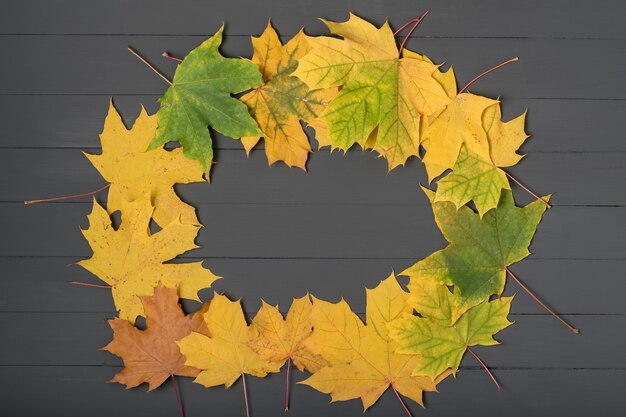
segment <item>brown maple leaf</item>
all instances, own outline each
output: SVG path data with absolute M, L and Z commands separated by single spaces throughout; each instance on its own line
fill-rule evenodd
M 154 295 L 150 297 L 140 296 L 146 315 L 146 330 L 141 330 L 133 326 L 126 320 L 118 318 L 108 321 L 114 333 L 112 342 L 102 349 L 122 358 L 124 363 L 124 368 L 114 376 L 111 381 L 126 385 L 127 388 L 132 388 L 144 383 L 148 383 L 150 392 L 160 386 L 169 378 L 175 375 L 194 377 L 198 375 L 199 369 L 184 365 L 185 359 L 175 342 L 190 334 L 192 330 L 196 332 L 205 333 L 200 321 L 192 319 L 192 315 L 185 315 L 178 302 L 177 290 L 158 285 L 154 290 Z

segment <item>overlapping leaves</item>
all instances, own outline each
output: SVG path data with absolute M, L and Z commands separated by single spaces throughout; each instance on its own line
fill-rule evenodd
M 111 185 L 106 208 L 94 201 L 85 236 L 95 254 L 80 264 L 110 285 L 120 318 L 110 322 L 115 338 L 105 349 L 123 358 L 125 367 L 113 380 L 131 388 L 145 382 L 152 390 L 174 375 L 196 377 L 194 381 L 207 387 L 232 384 L 248 375 L 262 377 L 279 371 L 285 362 L 313 375 L 300 382 L 329 395 L 335 401 L 359 399 L 367 410 L 390 388 L 407 410 L 402 395 L 423 405 L 423 391 L 434 391 L 438 383 L 457 370 L 464 354 L 472 345 L 496 345 L 495 334 L 511 324 L 507 317 L 513 297 L 502 297 L 508 267 L 529 255 L 529 246 L 546 207 L 547 197 L 520 208 L 515 205 L 505 168 L 516 164 L 523 157 L 516 152 L 527 138 L 524 128 L 525 114 L 504 123 L 499 101 L 458 90 L 452 68 L 444 72 L 426 56 L 400 48 L 388 23 L 378 27 L 352 14 L 347 22 L 324 21 L 333 36 L 309 37 L 301 31 L 284 45 L 270 23 L 260 37 L 252 39 L 253 59 L 223 57 L 219 51 L 223 28 L 193 51 L 181 63 L 156 115 L 150 116 L 143 110 L 130 131 L 111 105 L 101 137 L 103 152 L 88 158 Z M 240 302 L 218 293 L 193 316 L 186 316 L 178 303 L 178 297 L 199 300 L 197 291 L 210 286 L 217 277 L 197 263 L 170 263 L 177 256 L 196 247 L 194 240 L 201 227 L 193 209 L 177 197 L 173 184 L 201 181 L 203 173 L 207 178 L 213 159 L 211 129 L 240 140 L 248 153 L 263 137 L 268 164 L 278 161 L 304 169 L 311 147 L 301 123 L 314 127 L 319 145 L 346 151 L 355 144 L 372 149 L 387 160 L 389 170 L 404 164 L 409 157 L 421 155 L 430 180 L 439 178 L 435 192 L 427 191 L 437 224 L 450 245 L 402 272 L 411 278 L 406 292 L 393 274 L 367 293 L 365 321 L 343 300 L 333 304 L 308 295 L 294 300 L 285 317 L 277 307 L 264 302 L 249 325 Z M 141 331 L 133 325 L 137 316 L 146 316 L 147 328 Z M 183 148 L 167 151 L 162 146 L 169 141 L 179 141 Z M 122 224 L 115 228 L 110 214 L 120 211 Z M 150 232 L 151 219 L 160 226 L 160 231 Z M 232 95 L 248 91 L 239 100 Z M 466 205 L 472 201 L 477 211 Z

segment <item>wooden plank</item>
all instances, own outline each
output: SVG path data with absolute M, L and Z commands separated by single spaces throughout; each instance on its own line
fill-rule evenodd
M 395 27 L 431 7 L 431 13 L 417 31 L 424 36 L 465 37 L 612 37 L 625 39 L 620 19 L 626 11 L 623 2 L 616 0 L 598 0 L 590 8 L 564 1 L 550 1 L 532 0 L 521 3 L 513 0 L 481 0 L 469 2 L 440 2 L 429 0 L 418 3 L 394 0 L 363 3 L 326 0 L 311 2 L 288 0 L 275 0 L 270 3 L 251 0 L 237 0 L 224 3 L 209 3 L 196 0 L 172 3 L 165 0 L 137 0 L 112 4 L 95 1 L 50 0 L 46 1 L 4 0 L 0 15 L 0 33 L 87 34 L 208 34 L 211 28 L 225 21 L 230 32 L 243 35 L 260 32 L 269 18 L 286 34 L 295 34 L 301 26 L 317 31 L 323 27 L 316 19 L 320 17 L 343 21 L 350 10 L 381 25 L 388 16 Z
M 626 113 L 626 101 L 537 99 L 518 99 L 503 97 L 502 102 L 505 120 L 511 119 L 528 109 L 527 130 L 532 136 L 522 148 L 527 152 L 539 152 L 626 151 L 626 141 L 616 140 L 626 129 L 626 118 L 621 116 Z M 0 115 L 0 121 L 5 133 L 0 138 L 0 147 L 8 148 L 54 147 L 59 148 L 96 148 L 100 146 L 98 135 L 101 131 L 111 95 L 68 95 L 36 96 L 22 95 L 18 96 L 0 96 L 0 107 L 4 108 Z M 128 125 L 132 124 L 142 104 L 152 113 L 158 111 L 157 95 L 122 95 L 114 97 L 115 104 L 125 119 Z M 215 149 L 242 149 L 239 141 L 216 134 Z M 593 114 L 593 123 L 589 123 L 589 114 Z M 38 123 L 32 123 L 35 117 Z
M 218 151 L 217 162 L 211 174 L 212 184 L 201 183 L 178 187 L 181 197 L 193 205 L 201 203 L 310 204 L 420 204 L 423 200 L 418 184 L 429 184 L 421 161 L 414 158 L 404 167 L 398 168 L 388 174 L 386 161 L 372 153 L 355 149 L 346 156 L 339 152 L 330 153 L 326 150 L 311 155 L 307 166 L 308 172 L 289 168 L 280 162 L 269 169 L 264 150 L 252 151 L 249 159 L 243 150 Z M 506 170 L 539 193 L 554 192 L 553 204 L 558 205 L 626 205 L 626 188 L 621 185 L 626 177 L 625 153 L 531 153 L 518 166 Z M 0 156 L 0 200 L 16 202 L 32 199 L 75 194 L 100 188 L 105 182 L 78 149 L 5 149 Z M 522 190 L 515 187 L 520 203 L 527 201 L 529 196 Z
M 579 336 L 573 335 L 551 316 L 545 315 L 511 316 L 516 323 L 499 333 L 496 338 L 503 343 L 494 347 L 476 347 L 475 352 L 494 367 L 546 367 L 563 369 L 576 368 L 626 368 L 626 358 L 621 353 L 626 342 L 626 333 L 615 331 L 626 326 L 626 316 L 582 315 L 570 317 L 584 332 Z M 34 313 L 0 313 L 0 325 L 3 330 L 3 343 L 0 347 L 0 365 L 118 365 L 120 360 L 99 348 L 110 342 L 112 332 L 106 320 L 113 317 L 110 313 Z M 473 366 L 477 365 L 471 356 L 467 356 L 462 364 Z M 246 309 L 255 311 L 259 304 L 255 301 L 255 307 Z
M 427 411 L 429 416 L 469 415 L 522 417 L 566 415 L 570 417 L 586 417 L 590 415 L 615 415 L 614 411 L 626 408 L 626 400 L 622 393 L 622 383 L 626 375 L 626 370 L 501 369 L 496 371 L 504 387 L 503 391 L 497 391 L 482 369 L 461 370 L 456 379 L 449 378 L 439 385 L 439 393 L 426 393 Z M 170 382 L 150 393 L 145 392 L 146 388 L 126 390 L 120 385 L 104 383 L 120 369 L 116 367 L 48 367 L 27 366 L 23 367 L 3 367 L 0 373 L 0 380 L 5 388 L 0 395 L 5 412 L 10 415 L 38 415 L 44 406 L 48 417 L 60 417 L 88 415 L 92 417 L 125 416 L 136 416 L 138 409 L 143 414 L 155 417 L 170 417 L 177 414 L 177 406 Z M 209 409 L 212 414 L 227 417 L 244 415 L 241 380 L 228 390 L 221 387 L 206 389 L 187 378 L 178 378 L 187 416 L 205 416 Z M 360 401 L 329 403 L 329 397 L 306 386 L 295 385 L 306 376 L 296 370 L 293 376 L 291 411 L 302 417 L 333 416 L 356 416 L 363 412 Z M 283 414 L 284 374 L 275 374 L 263 379 L 247 377 L 252 411 L 259 416 Z M 380 417 L 402 415 L 403 411 L 392 391 L 387 391 L 375 406 L 368 410 L 367 416 Z M 408 403 L 415 415 L 425 412 L 417 404 Z M 584 401 L 580 401 L 580 394 L 584 392 Z
M 412 260 L 384 259 L 210 259 L 204 261 L 204 265 L 223 278 L 213 285 L 213 290 L 225 293 L 234 298 L 242 298 L 250 308 L 256 308 L 259 299 L 278 305 L 285 312 L 294 297 L 298 297 L 310 292 L 319 298 L 335 301 L 342 297 L 347 300 L 355 312 L 365 312 L 365 287 L 373 288 L 393 270 L 399 273 L 412 264 Z M 22 258 L 0 258 L 0 270 L 8 272 L 3 276 L 0 297 L 0 312 L 92 312 L 114 314 L 115 308 L 109 291 L 68 285 L 70 281 L 101 283 L 82 268 L 74 264 L 80 257 L 34 258 Z M 532 257 L 513 266 L 512 270 L 529 287 L 557 311 L 564 314 L 626 314 L 626 308 L 621 291 L 606 290 L 619 288 L 624 283 L 620 272 L 626 268 L 626 260 L 564 260 L 536 259 Z M 515 314 L 545 314 L 544 310 L 510 279 L 504 295 L 517 294 L 511 311 Z M 199 294 L 203 300 L 211 298 L 212 290 L 206 289 Z M 189 312 L 198 307 L 196 303 L 184 301 Z M 602 277 L 601 285 L 594 277 Z M 576 315 L 570 318 L 576 324 Z M 400 282 L 407 282 L 402 276 Z
M 390 258 L 419 259 L 444 246 L 444 242 L 432 219 L 431 209 L 424 199 L 424 205 L 395 205 L 391 211 L 387 206 L 316 205 L 198 204 L 199 217 L 204 226 L 197 241 L 202 248 L 189 252 L 188 256 L 219 258 L 223 257 Z M 544 217 L 532 248 L 535 257 L 542 259 L 623 259 L 626 252 L 626 240 L 623 234 L 625 218 L 625 207 L 563 207 L 554 207 Z M 79 227 L 87 227 L 86 216 L 91 209 L 91 203 L 68 203 L 25 206 L 18 203 L 0 203 L 0 210 L 5 214 L 0 219 L 0 226 L 5 238 L 0 244 L 0 256 L 86 256 L 91 252 L 79 231 Z
M 619 99 L 626 99 L 626 84 L 622 82 L 626 66 L 626 44 L 619 40 L 508 39 L 471 39 L 425 38 L 407 45 L 428 55 L 437 62 L 446 62 L 454 65 L 461 86 L 486 69 L 513 56 L 521 56 L 521 61 L 493 73 L 489 77 L 473 87 L 472 91 L 493 97 Z M 160 94 L 165 91 L 167 84 L 154 74 L 126 50 L 129 44 L 140 51 L 167 74 L 173 73 L 176 64 L 162 61 L 161 52 L 167 49 L 176 55 L 183 55 L 203 41 L 205 37 L 197 36 L 12 36 L 0 36 L 0 50 L 11 58 L 12 65 L 0 66 L 1 94 Z M 249 38 L 226 36 L 222 50 L 228 56 L 250 56 L 252 50 Z M 614 59 L 599 75 L 599 62 L 604 62 L 609 49 Z M 45 78 L 40 75 L 45 66 Z M 217 24 L 210 30 L 218 30 Z

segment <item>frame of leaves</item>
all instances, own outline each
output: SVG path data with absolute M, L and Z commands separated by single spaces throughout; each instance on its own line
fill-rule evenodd
M 151 391 L 172 378 L 181 417 L 184 412 L 175 376 L 186 376 L 205 386 L 230 385 L 242 377 L 246 412 L 249 416 L 246 374 L 261 377 L 286 367 L 285 410 L 289 409 L 291 365 L 313 374 L 301 383 L 332 396 L 334 401 L 361 399 L 366 410 L 390 387 L 408 415 L 412 414 L 402 396 L 423 404 L 422 392 L 435 390 L 439 382 L 457 371 L 465 351 L 473 355 L 500 390 L 498 380 L 470 347 L 498 344 L 493 335 L 511 324 L 507 317 L 513 297 L 501 297 L 507 275 L 573 333 L 579 333 L 533 294 L 508 267 L 529 255 L 528 248 L 550 198 L 538 196 L 504 170 L 523 158 L 516 152 L 528 136 L 524 131 L 525 113 L 509 122 L 502 121 L 499 101 L 468 93 L 467 89 L 486 74 L 518 59 L 512 58 L 476 76 L 458 91 L 452 67 L 444 72 L 426 56 L 404 49 L 407 41 L 429 10 L 393 31 L 387 22 L 380 28 L 352 14 L 347 22 L 324 21 L 333 36 L 309 37 L 301 31 L 284 45 L 270 22 L 261 37 L 252 37 L 253 58 L 224 58 L 219 51 L 224 27 L 181 60 L 164 52 L 163 57 L 180 62 L 172 82 L 129 46 L 129 50 L 169 85 L 156 115 L 143 111 L 129 130 L 111 103 L 101 137 L 102 155 L 85 154 L 109 184 L 90 193 L 25 202 L 29 204 L 93 195 L 108 188 L 106 209 L 94 200 L 85 235 L 95 254 L 79 263 L 108 285 L 75 282 L 71 284 L 111 289 L 119 317 L 109 321 L 115 337 L 104 349 L 123 358 L 125 368 L 112 379 L 131 388 L 147 382 Z M 308 295 L 294 300 L 286 316 L 265 301 L 249 325 L 239 302 L 217 294 L 193 315 L 184 315 L 178 297 L 199 300 L 197 292 L 219 278 L 198 263 L 165 263 L 195 246 L 194 240 L 201 226 L 193 208 L 180 200 L 173 190 L 174 184 L 208 180 L 213 158 L 210 128 L 241 141 L 247 153 L 263 138 L 269 166 L 278 161 L 304 170 L 311 146 L 300 122 L 313 127 L 320 146 L 346 151 L 356 144 L 385 158 L 391 171 L 411 157 L 420 157 L 436 190 L 423 189 L 432 204 L 435 220 L 449 245 L 400 273 L 411 278 L 406 292 L 393 274 L 373 289 L 368 289 L 365 321 L 354 314 L 345 300 L 333 304 Z M 534 196 L 536 201 L 522 208 L 515 205 L 509 179 Z M 116 211 L 123 213 L 120 228 L 114 229 L 109 216 Z M 146 330 L 133 326 L 138 315 L 146 317 Z M 165 150 L 164 143 L 177 140 L 183 148 Z M 162 228 L 152 235 L 148 228 L 152 219 Z M 408 29 L 398 48 L 395 36 Z

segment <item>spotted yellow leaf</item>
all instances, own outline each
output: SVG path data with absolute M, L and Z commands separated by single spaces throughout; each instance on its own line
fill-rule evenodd
M 209 287 L 218 277 L 202 266 L 202 262 L 182 263 L 166 263 L 182 253 L 198 247 L 193 242 L 201 226 L 183 223 L 178 219 L 173 221 L 154 234 L 149 232 L 149 225 L 154 209 L 149 200 L 144 198 L 130 202 L 121 200 L 121 225 L 115 231 L 108 212 L 94 200 L 92 212 L 88 216 L 89 228 L 82 231 L 93 251 L 92 258 L 78 262 L 83 267 L 111 286 L 114 303 L 121 318 L 134 323 L 137 316 L 145 315 L 139 296 L 151 296 L 159 281 L 167 288 L 175 288 L 181 298 L 199 301 L 197 293 L 201 289 Z

